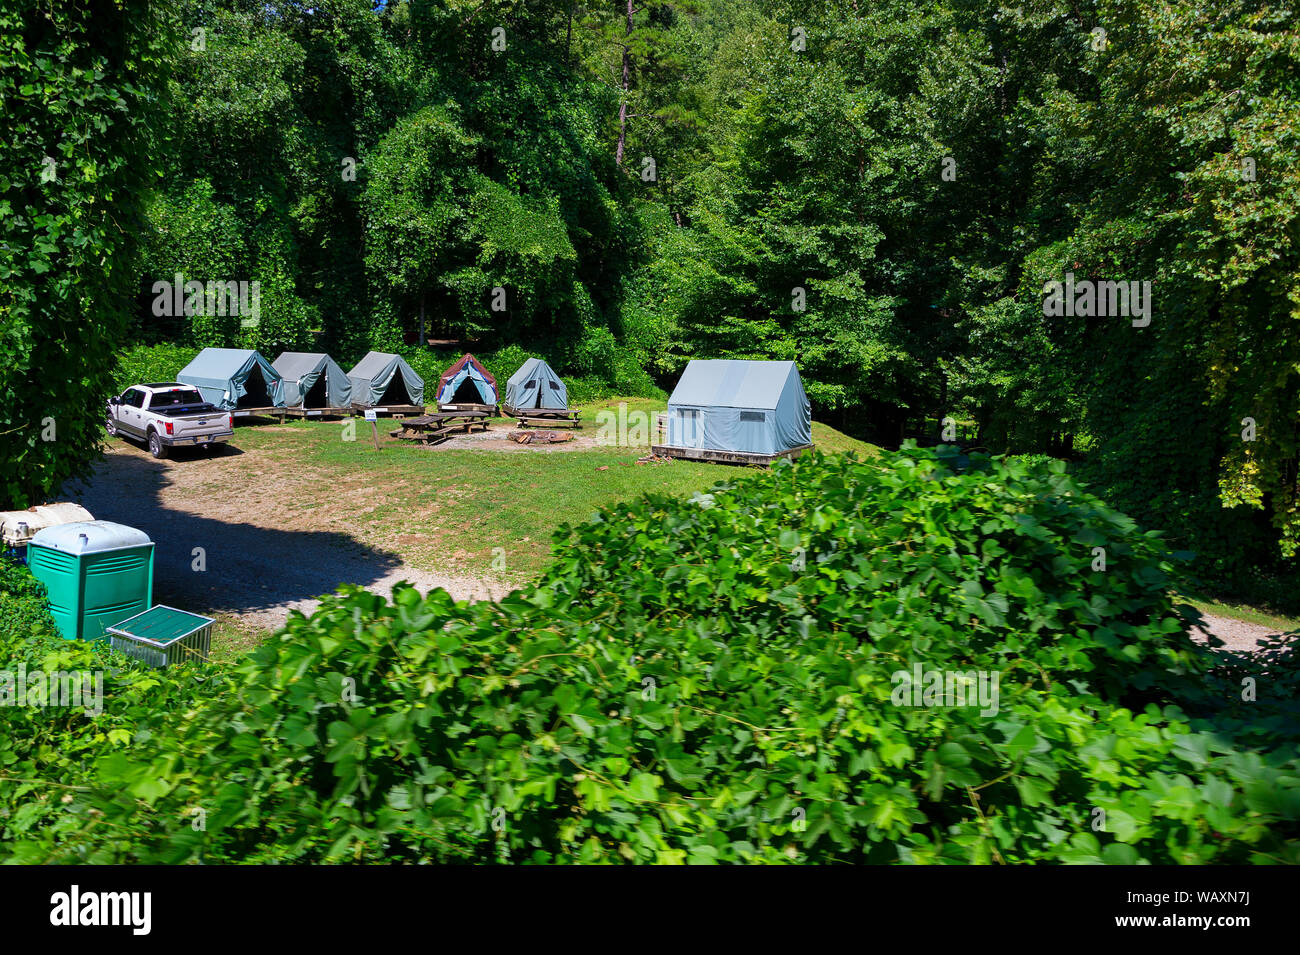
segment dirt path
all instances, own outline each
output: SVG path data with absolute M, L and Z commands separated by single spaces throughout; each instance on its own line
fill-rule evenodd
M 287 467 L 271 452 L 256 450 L 207 456 L 191 452 L 158 462 L 141 449 L 117 438 L 89 482 L 68 487 L 97 519 L 115 521 L 144 530 L 155 543 L 155 601 L 202 613 L 234 616 L 241 626 L 271 630 L 283 624 L 291 608 L 308 612 L 319 604 L 317 598 L 348 582 L 387 596 L 394 584 L 405 579 L 424 591 L 440 586 L 459 599 L 493 599 L 507 594 L 515 582 L 433 571 L 411 566 L 394 550 L 367 542 L 366 517 L 378 501 L 401 500 L 401 482 L 381 488 L 334 482 L 322 507 L 319 471 Z
M 1234 619 L 1205 614 L 1201 617 L 1204 625 L 1191 627 L 1190 636 L 1198 642 L 1207 643 L 1211 633 L 1226 645 L 1221 649 L 1240 652 L 1250 652 L 1258 648 L 1261 643 L 1281 635 L 1278 630 L 1262 625 Z

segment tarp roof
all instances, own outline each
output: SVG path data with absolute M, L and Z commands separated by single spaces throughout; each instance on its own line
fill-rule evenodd
M 297 380 L 316 371 L 323 363 L 329 359 L 329 355 L 322 353 L 310 353 L 284 352 L 273 361 L 273 366 L 285 379 Z
M 704 407 L 724 407 L 765 410 L 775 409 L 793 373 L 797 381 L 798 372 L 794 362 L 722 359 L 704 360 L 697 359 L 689 362 L 669 400 L 669 404 Z

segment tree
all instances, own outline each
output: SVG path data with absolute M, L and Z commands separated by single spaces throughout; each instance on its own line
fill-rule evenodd
M 122 341 L 134 295 L 134 260 L 142 233 L 146 192 L 159 167 L 150 143 L 151 122 L 171 56 L 181 38 L 177 23 L 154 3 L 138 0 L 51 5 L 24 0 L 0 10 L 0 93 L 8 134 L 0 144 L 0 509 L 44 503 L 69 478 L 87 474 L 98 453 L 103 414 L 101 402 L 111 388 L 113 358 Z

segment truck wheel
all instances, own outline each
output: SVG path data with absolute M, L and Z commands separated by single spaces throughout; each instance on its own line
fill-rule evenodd
M 148 446 L 150 454 L 157 459 L 162 459 L 167 457 L 167 449 L 157 432 L 150 431 L 148 437 Z
M 106 418 L 106 431 L 109 436 L 117 436 L 117 428 L 115 422 L 110 418 Z

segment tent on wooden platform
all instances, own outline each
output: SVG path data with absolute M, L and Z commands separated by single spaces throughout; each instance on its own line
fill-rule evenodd
M 351 405 L 352 386 L 348 377 L 340 365 L 325 353 L 284 352 L 273 362 L 273 367 L 284 379 L 285 406 L 291 408 L 315 409 L 322 408 L 347 408 Z
M 495 377 L 471 354 L 466 353 L 463 357 L 449 367 L 440 380 L 436 398 L 439 404 L 473 404 L 494 405 L 499 401 Z
M 400 355 L 371 351 L 347 373 L 352 386 L 352 403 L 364 407 L 373 407 L 381 405 L 412 405 L 419 406 L 424 404 L 424 381 Z
M 285 406 L 283 378 L 268 361 L 255 350 L 216 348 L 204 348 L 176 377 L 177 382 L 194 386 L 199 390 L 205 400 L 221 410 L 258 409 Z
M 668 401 L 666 445 L 679 448 L 772 455 L 811 444 L 811 408 L 794 361 L 691 360 Z
M 507 382 L 505 406 L 512 411 L 543 410 L 567 410 L 567 389 L 564 383 L 543 359 L 529 358 Z

